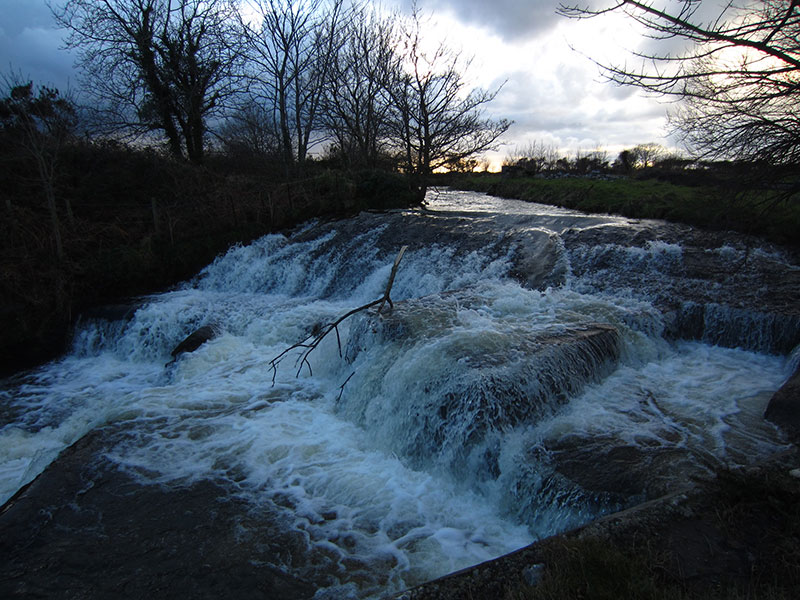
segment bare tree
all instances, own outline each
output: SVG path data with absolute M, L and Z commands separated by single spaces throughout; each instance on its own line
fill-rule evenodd
M 560 13 L 573 18 L 588 18 L 612 12 L 622 12 L 643 26 L 649 37 L 657 41 L 683 40 L 690 48 L 682 53 L 638 53 L 639 63 L 633 67 L 626 65 L 601 65 L 608 79 L 618 84 L 635 86 L 659 95 L 675 97 L 681 101 L 671 116 L 671 123 L 683 134 L 687 145 L 705 159 L 735 159 L 766 163 L 776 168 L 773 177 L 780 179 L 790 175 L 797 192 L 797 174 L 800 163 L 800 116 L 797 111 L 800 94 L 800 0 L 764 0 L 739 4 L 725 3 L 713 19 L 703 20 L 698 12 L 701 6 L 699 0 L 679 0 L 673 12 L 644 1 L 620 0 L 599 10 L 562 5 Z
M 388 134 L 388 122 L 390 111 L 389 89 L 398 63 L 395 47 L 398 42 L 396 17 L 380 15 L 373 5 L 363 4 L 354 7 L 341 31 L 343 43 L 339 45 L 332 66 L 332 76 L 325 95 L 324 120 L 347 165 L 373 167 L 378 166 L 389 149 Z
M 82 84 L 102 103 L 107 123 L 120 130 L 136 134 L 158 130 L 165 136 L 169 150 L 175 157 L 185 157 L 194 162 L 202 162 L 209 118 L 216 114 L 233 89 L 234 76 L 239 55 L 232 32 L 233 5 L 227 0 L 67 0 L 50 6 L 58 24 L 68 30 L 67 47 L 78 50 L 78 63 L 82 69 Z
M 336 46 L 341 40 L 338 30 L 342 20 L 343 0 L 266 0 L 252 0 L 251 5 L 257 15 L 255 22 L 246 22 L 240 17 L 242 31 L 247 42 L 247 57 L 251 65 L 252 94 L 254 98 L 273 114 L 274 127 L 279 133 L 283 157 L 287 171 L 295 164 L 301 169 L 313 141 L 313 136 L 320 131 L 319 114 L 323 93 L 330 77 L 332 60 L 338 50 Z
M 273 157 L 278 157 L 280 152 L 280 143 L 279 134 L 276 130 L 270 112 L 262 105 L 249 98 L 247 98 L 236 106 L 220 129 L 218 136 L 226 153 L 231 156 L 246 159 Z
M 14 82 L 7 78 L 8 96 L 0 100 L 0 126 L 6 139 L 10 139 L 34 160 L 50 217 L 57 259 L 62 260 L 64 255 L 60 221 L 56 201 L 56 179 L 60 154 L 63 147 L 73 135 L 77 122 L 77 113 L 74 103 L 67 97 L 62 96 L 58 90 L 44 86 L 39 88 L 38 94 L 34 94 L 32 82 L 24 83 Z M 66 203 L 68 218 L 72 220 L 70 204 Z
M 514 152 L 506 156 L 503 162 L 504 166 L 515 166 L 520 167 L 527 175 L 533 175 L 554 169 L 559 156 L 557 147 L 551 144 L 547 144 L 543 141 L 535 142 L 530 142 L 524 147 L 519 147 L 515 148 Z
M 665 157 L 667 153 L 664 147 L 651 141 L 650 143 L 640 144 L 630 149 L 633 168 L 640 169 L 644 169 L 652 167 L 660 160 Z
M 393 117 L 392 124 L 395 142 L 402 150 L 403 159 L 401 166 L 408 175 L 417 201 L 421 203 L 426 193 L 428 177 L 438 168 L 457 162 L 494 147 L 498 139 L 511 125 L 506 119 L 495 120 L 484 118 L 482 108 L 494 98 L 500 90 L 490 91 L 477 88 L 468 91 L 464 74 L 472 62 L 447 46 L 444 42 L 437 44 L 431 52 L 425 51 L 422 34 L 422 18 L 416 7 L 403 32 L 402 64 L 392 88 Z

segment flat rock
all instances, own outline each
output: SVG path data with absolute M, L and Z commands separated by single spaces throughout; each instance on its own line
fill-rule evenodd
M 246 501 L 236 498 L 225 483 L 207 480 L 179 485 L 143 485 L 102 456 L 121 431 L 108 428 L 90 433 L 68 449 L 36 479 L 6 503 L 0 514 L 0 598 L 117 598 L 140 599 L 165 598 L 311 598 L 317 588 L 287 573 L 279 565 L 291 560 L 292 551 L 302 554 L 303 540 L 293 538 L 280 524 L 280 515 L 263 511 L 256 515 Z
M 795 372 L 771 398 L 764 415 L 766 419 L 777 425 L 786 432 L 792 442 L 800 446 L 800 367 Z

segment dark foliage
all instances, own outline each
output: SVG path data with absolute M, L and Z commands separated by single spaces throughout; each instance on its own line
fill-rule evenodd
M 223 156 L 212 157 L 204 167 L 176 160 L 150 149 L 136 149 L 114 141 L 96 142 L 73 142 L 62 149 L 53 193 L 59 201 L 64 259 L 58 262 L 35 166 L 28 156 L 0 143 L 4 166 L 1 183 L 5 202 L 3 234 L 0 238 L 0 315 L 4 332 L 0 340 L 0 360 L 6 373 L 61 353 L 68 341 L 70 325 L 82 310 L 123 298 L 157 291 L 188 278 L 235 242 L 246 242 L 267 232 L 284 229 L 315 216 L 343 216 L 362 209 L 409 205 L 410 194 L 401 175 L 364 172 L 356 176 L 311 165 L 304 180 L 286 181 L 273 176 L 281 165 L 256 170 L 252 165 L 232 163 Z M 64 219 L 69 204 L 72 218 Z

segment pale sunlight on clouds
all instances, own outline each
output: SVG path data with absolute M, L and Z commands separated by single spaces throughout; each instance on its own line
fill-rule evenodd
M 421 5 L 431 15 L 430 34 L 443 38 L 469 55 L 474 55 L 472 79 L 477 85 L 493 90 L 503 86 L 489 108 L 491 115 L 511 119 L 514 123 L 503 139 L 505 145 L 489 155 L 493 165 L 498 165 L 504 156 L 533 142 L 543 142 L 566 153 L 602 148 L 612 154 L 639 143 L 652 142 L 675 146 L 667 137 L 666 122 L 667 105 L 629 88 L 619 87 L 602 80 L 596 62 L 621 64 L 630 59 L 630 53 L 644 42 L 640 32 L 630 20 L 619 14 L 613 14 L 601 19 L 574 21 L 555 15 L 558 2 L 440 2 L 432 12 L 432 1 Z M 508 30 L 500 30 L 514 21 L 516 25 Z M 503 16 L 490 17 L 494 11 Z
M 619 64 L 632 60 L 629 51 L 639 49 L 649 42 L 628 18 L 618 14 L 582 21 L 574 21 L 556 15 L 558 0 L 529 1 L 525 0 L 419 0 L 420 9 L 432 18 L 425 28 L 432 41 L 442 39 L 474 58 L 468 78 L 471 83 L 492 90 L 501 88 L 494 101 L 487 107 L 488 116 L 513 120 L 513 124 L 503 139 L 504 145 L 489 156 L 496 165 L 507 154 L 532 142 L 543 142 L 570 153 L 602 147 L 611 154 L 640 143 L 653 142 L 674 146 L 666 136 L 666 113 L 668 105 L 628 88 L 620 88 L 603 81 L 595 61 Z M 14 71 L 37 82 L 65 87 L 77 79 L 71 69 L 72 57 L 62 50 L 62 32 L 56 29 L 44 0 L 0 0 L 0 68 L 3 72 Z M 385 0 L 385 8 L 409 11 L 410 0 Z

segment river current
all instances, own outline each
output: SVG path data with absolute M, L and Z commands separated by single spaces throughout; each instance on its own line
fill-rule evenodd
M 776 297 L 762 272 L 797 274 L 799 268 L 780 249 L 740 242 L 733 236 L 699 245 L 669 226 L 605 216 L 590 216 L 551 207 L 447 190 L 431 192 L 425 210 L 370 214 L 339 222 L 307 224 L 290 235 L 274 234 L 232 249 L 176 289 L 138 300 L 117 317 L 86 316 L 76 329 L 72 351 L 61 359 L 4 381 L 0 390 L 0 505 L 49 466 L 61 451 L 91 431 L 111 425 L 124 431 L 105 456 L 141 486 L 178 486 L 210 478 L 256 509 L 266 503 L 281 515 L 280 526 L 302 535 L 305 557 L 276 557 L 273 566 L 314 583 L 319 598 L 378 597 L 506 553 L 539 539 L 660 494 L 719 468 L 759 461 L 786 447 L 781 432 L 761 418 L 767 401 L 797 365 L 791 354 L 800 330 L 797 319 L 732 300 L 739 288 Z M 309 365 L 298 365 L 292 353 L 273 374 L 269 361 L 323 323 L 382 296 L 396 253 L 408 244 L 391 291 L 394 310 L 354 314 L 309 355 Z M 212 323 L 220 335 L 168 365 L 171 350 L 193 330 Z M 247 536 L 245 519 L 231 535 Z M 712 266 L 693 268 L 701 258 Z

